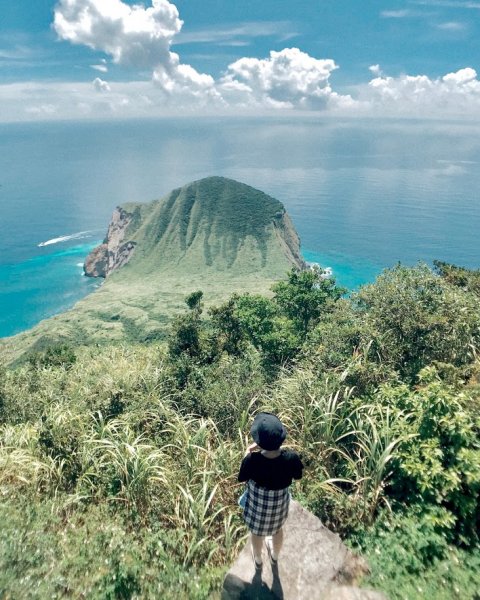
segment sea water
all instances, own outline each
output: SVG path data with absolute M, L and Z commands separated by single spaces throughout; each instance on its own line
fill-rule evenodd
M 0 234 L 2 242 L 0 257 L 0 336 L 11 336 L 58 312 L 64 311 L 100 284 L 83 276 L 82 264 L 86 255 L 104 236 L 114 207 L 128 201 L 149 202 L 190 181 L 212 175 L 231 177 L 265 191 L 284 203 L 299 233 L 305 258 L 331 268 L 339 283 L 351 289 L 373 280 L 380 271 L 399 262 L 410 264 L 438 259 L 474 268 L 479 268 L 480 188 L 480 126 L 467 123 L 356 120 L 338 121 L 308 117 L 301 119 L 170 119 L 149 121 L 18 124 L 0 125 Z

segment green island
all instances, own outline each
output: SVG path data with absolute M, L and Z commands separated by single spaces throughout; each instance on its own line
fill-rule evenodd
M 247 538 L 237 501 L 241 488 L 235 481 L 253 415 L 261 409 L 277 413 L 288 428 L 288 444 L 302 455 L 305 477 L 293 487 L 292 496 L 368 561 L 371 571 L 361 584 L 382 592 L 390 599 L 478 599 L 480 508 L 480 272 L 440 262 L 385 270 L 374 282 L 349 295 L 319 268 L 307 268 L 301 258 L 298 237 L 281 203 L 251 187 L 216 176 L 186 186 L 151 204 L 129 204 L 117 209 L 104 242 L 87 260 L 89 275 L 105 277 L 105 284 L 68 312 L 48 320 L 29 331 L 0 342 L 0 598 L 207 599 L 219 597 L 224 575 Z

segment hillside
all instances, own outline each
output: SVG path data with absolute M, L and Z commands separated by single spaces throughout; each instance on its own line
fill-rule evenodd
M 281 277 L 292 264 L 301 265 L 298 237 L 281 203 L 260 191 L 235 181 L 220 177 L 209 177 L 174 190 L 163 199 L 149 204 L 130 204 L 116 209 L 105 242 L 93 252 L 87 263 L 94 261 L 102 264 L 102 276 L 108 275 L 128 262 L 130 267 L 121 274 L 134 270 L 134 276 L 152 275 L 159 272 L 166 273 L 192 275 L 200 269 L 205 272 L 221 272 L 235 276 L 259 273 L 274 279 Z
M 76 304 L 72 310 L 42 322 L 31 330 L 4 341 L 0 352 L 8 363 L 30 349 L 38 350 L 60 340 L 80 344 L 113 341 L 144 341 L 163 337 L 166 325 L 182 306 L 186 294 L 201 288 L 207 305 L 226 298 L 233 292 L 267 292 L 273 282 L 281 278 L 293 266 L 302 267 L 299 238 L 282 204 L 264 193 L 244 184 L 221 177 L 208 177 L 172 191 L 165 198 L 149 203 L 130 203 L 115 209 L 105 240 L 86 261 L 86 272 L 92 276 L 106 275 L 106 281 L 97 291 Z
M 170 329 L 168 343 L 132 344 L 51 348 L 14 368 L 0 370 L 0 598 L 53 598 L 207 600 L 219 597 L 222 581 L 231 564 L 228 589 L 242 581 L 289 599 L 293 589 L 324 591 L 325 573 L 343 584 L 327 597 L 343 598 L 349 572 L 341 567 L 346 551 L 332 530 L 368 562 L 372 573 L 360 584 L 385 593 L 389 600 L 453 599 L 478 600 L 480 497 L 480 314 L 478 273 L 439 263 L 435 273 L 425 265 L 395 268 L 380 275 L 374 283 L 345 298 L 333 279 L 313 270 L 291 271 L 286 279 L 274 284 L 270 297 L 240 294 L 208 313 L 194 297 Z M 293 499 L 323 522 L 300 520 L 294 505 L 277 573 L 267 564 L 254 581 L 251 554 L 243 550 L 246 528 L 236 501 L 244 489 L 236 482 L 239 465 L 250 441 L 248 430 L 258 410 L 276 413 L 289 431 L 286 444 L 300 453 L 305 467 L 302 479 L 292 486 Z M 315 535 L 323 531 L 331 543 L 321 544 Z

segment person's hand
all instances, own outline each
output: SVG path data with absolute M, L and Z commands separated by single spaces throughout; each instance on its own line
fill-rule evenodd
M 255 451 L 259 450 L 260 449 L 257 443 L 251 443 L 247 448 L 247 450 L 245 456 L 247 456 Z

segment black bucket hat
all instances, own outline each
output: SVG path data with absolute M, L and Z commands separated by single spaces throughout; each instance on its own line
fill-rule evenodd
M 278 417 L 271 413 L 266 412 L 262 412 L 257 414 L 253 422 L 250 432 L 255 442 L 264 450 L 277 450 L 281 445 L 287 436 L 287 432 Z

